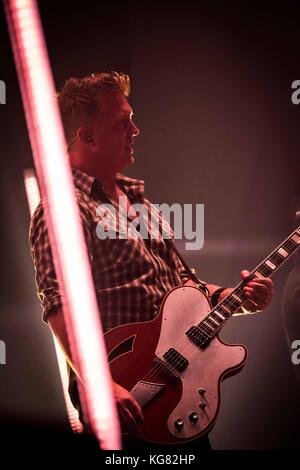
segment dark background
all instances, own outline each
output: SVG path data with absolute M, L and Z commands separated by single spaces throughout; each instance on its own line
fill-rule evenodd
M 299 194 L 299 129 L 300 107 L 291 103 L 291 82 L 300 78 L 299 42 L 300 38 L 300 4 L 295 0 L 276 2 L 200 2 L 194 6 L 188 0 L 175 7 L 173 2 L 115 2 L 110 6 L 105 2 L 87 0 L 81 3 L 53 0 L 39 3 L 56 84 L 59 89 L 69 76 L 83 76 L 95 71 L 116 70 L 128 73 L 132 80 L 131 101 L 141 133 L 135 144 L 136 164 L 127 172 L 131 176 L 145 179 L 148 197 L 155 203 L 205 203 L 205 245 L 199 252 L 184 252 L 182 243 L 178 243 L 190 264 L 198 269 L 199 277 L 223 285 L 233 285 L 238 282 L 240 269 L 253 267 L 287 235 L 294 225 L 292 200 Z M 0 182 L 1 228 L 1 300 L 0 339 L 6 342 L 8 364 L 0 366 L 0 425 L 14 427 L 38 426 L 45 431 L 52 427 L 63 431 L 68 429 L 55 355 L 48 328 L 41 320 L 41 309 L 36 298 L 33 270 L 27 244 L 29 216 L 23 185 L 23 169 L 33 166 L 32 158 L 14 65 L 5 24 L 4 13 L 0 11 L 0 79 L 5 81 L 7 89 L 7 104 L 1 106 L 1 178 Z M 279 449 L 300 447 L 299 384 L 292 366 L 290 345 L 285 336 L 281 302 L 284 282 L 291 267 L 291 262 L 276 276 L 276 296 L 271 306 L 258 316 L 231 319 L 221 336 L 227 341 L 245 344 L 249 350 L 249 358 L 243 372 L 223 383 L 223 398 L 220 414 L 210 438 L 214 449 Z

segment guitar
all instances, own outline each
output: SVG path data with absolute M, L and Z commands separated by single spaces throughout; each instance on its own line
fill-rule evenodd
M 141 439 L 153 443 L 178 445 L 198 438 L 205 434 L 213 427 L 219 411 L 220 401 L 220 384 L 223 379 L 240 371 L 245 363 L 247 351 L 243 345 L 227 345 L 219 339 L 218 334 L 226 322 L 247 300 L 243 290 L 246 281 L 242 281 L 213 309 L 206 295 L 195 287 L 186 285 L 174 288 L 165 296 L 158 315 L 151 321 L 121 325 L 108 331 L 104 336 L 108 352 L 108 358 L 113 380 L 131 392 L 142 408 L 144 417 Z M 248 279 L 261 276 L 270 278 L 299 247 L 300 243 L 300 226 L 252 271 Z

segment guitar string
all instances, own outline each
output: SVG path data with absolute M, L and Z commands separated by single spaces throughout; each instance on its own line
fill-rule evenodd
M 170 374 L 170 373 L 165 365 L 160 363 L 158 363 L 153 367 L 151 368 L 141 380 L 147 382 L 149 382 L 155 378 L 157 373 L 161 376 L 162 376 Z M 170 359 L 167 364 L 172 368 L 170 369 L 174 368 L 175 370 L 174 369 L 175 374 L 179 372 L 177 370 L 176 372 L 176 365 L 180 362 L 180 358 L 178 359 L 175 351 L 173 352 L 174 360 L 172 360 L 172 356 Z M 232 306 L 237 302 L 234 300 L 232 301 L 228 301 L 226 305 L 230 308 Z M 227 317 L 218 328 L 219 331 L 225 323 L 227 319 Z M 210 331 L 210 336 L 214 337 L 217 332 L 218 331 L 216 331 L 215 330 L 213 336 Z M 186 341 L 184 338 L 184 343 L 185 345 Z M 206 329 L 209 334 L 209 331 L 206 327 Z M 180 339 L 181 345 L 183 340 L 181 340 Z M 193 339 L 193 335 L 192 337 L 189 339 Z
M 146 374 L 141 380 L 142 381 L 149 382 L 154 379 L 158 373 L 160 378 L 171 373 L 169 371 L 165 365 L 158 362 Z M 276 271 L 288 258 L 298 247 L 297 245 L 295 248 L 295 242 L 289 239 L 282 243 L 278 248 L 278 249 L 284 244 L 286 249 L 288 252 L 288 256 L 282 259 L 281 263 L 276 267 Z M 226 322 L 230 317 L 234 311 L 221 322 L 219 327 L 215 328 L 212 334 L 207 327 L 204 331 L 208 333 L 208 336 L 211 340 L 220 331 Z M 180 362 L 180 358 L 178 358 L 175 350 L 171 355 L 169 362 L 166 364 L 175 369 L 175 374 L 181 371 L 176 371 L 176 366 Z M 219 310 L 226 297 L 206 315 L 200 323 L 214 313 L 214 310 L 220 305 Z M 236 300 L 232 301 L 229 299 L 227 299 L 226 306 L 229 308 L 233 307 L 236 304 Z M 264 263 L 262 263 L 256 267 L 261 269 L 264 267 Z M 242 288 L 242 286 L 237 286 L 234 290 L 236 291 Z M 193 357 L 197 351 L 193 350 L 192 355 Z M 182 340 L 179 341 L 181 342 L 176 344 L 178 345 L 182 344 Z M 294 249 L 289 253 L 289 248 Z M 186 344 L 186 338 L 184 338 L 184 344 Z M 174 359 L 172 359 L 172 354 L 174 355 Z M 268 275 L 272 275 L 275 270 L 270 274 Z M 190 339 L 194 339 L 193 335 Z M 259 270 L 255 269 L 254 272 Z M 230 297 L 231 293 L 227 296 Z M 291 237 L 294 235 L 292 233 Z M 243 300 L 242 304 L 245 302 Z
M 165 375 L 169 373 L 165 365 L 159 363 L 153 367 L 141 380 L 147 381 L 150 382 L 152 378 L 153 379 L 154 379 L 157 373 Z M 171 367 L 175 369 L 174 373 L 178 373 L 178 371 L 176 371 L 176 366 L 180 361 L 180 359 L 177 359 L 176 353 L 174 351 L 174 360 L 170 359 L 167 364 Z M 209 337 L 213 337 L 222 327 L 225 323 L 227 319 L 228 318 L 226 318 L 213 333 L 209 331 L 207 327 L 206 329 Z M 227 302 L 228 307 L 229 307 L 235 304 L 235 301 L 231 302 Z M 195 333 L 195 334 L 190 336 L 189 340 L 196 338 L 197 334 Z M 184 343 L 186 343 L 186 339 L 179 341 L 181 342 L 176 344 Z M 180 349 L 182 348 L 177 348 Z
M 159 363 L 152 367 L 148 372 L 141 380 L 147 381 L 149 382 L 151 378 L 153 379 L 158 372 L 160 375 L 165 375 L 170 373 L 164 364 Z M 278 268 L 282 265 L 293 252 L 298 248 L 293 240 L 289 240 L 285 242 L 285 247 L 288 252 L 290 248 L 294 248 L 289 254 L 286 258 L 282 259 L 282 262 L 276 267 Z M 171 359 L 168 363 L 169 366 L 175 368 L 175 373 L 180 371 L 176 371 L 176 363 L 180 361 L 177 357 L 176 353 L 174 351 L 173 355 L 175 356 L 174 360 Z M 213 334 L 209 333 L 209 337 L 212 338 L 216 335 L 218 331 L 222 328 L 226 321 L 230 317 L 233 312 L 231 312 L 230 316 L 223 321 Z M 227 300 L 226 306 L 230 307 L 234 305 L 236 301 L 231 302 Z M 256 268 L 263 267 L 263 262 Z M 234 289 L 235 291 L 241 288 L 241 286 Z M 209 313 L 204 319 L 208 317 L 212 313 Z M 219 303 L 221 304 L 225 299 Z M 257 271 L 258 269 L 254 270 Z M 186 341 L 183 342 L 186 343 Z M 229 296 L 230 298 L 230 293 Z M 213 314 L 213 309 L 212 312 Z
M 215 306 L 201 321 L 197 326 L 200 328 L 200 334 L 204 332 L 207 337 L 207 340 L 211 340 L 221 330 L 225 323 L 238 308 L 245 303 L 247 299 L 243 298 L 246 295 L 242 289 L 243 285 L 239 285 L 233 290 L 242 300 L 241 304 L 237 299 L 230 299 L 230 294 L 218 304 L 219 306 Z M 216 327 L 210 325 L 209 321 L 211 316 L 218 324 L 218 321 L 213 316 L 217 308 L 225 315 L 225 319 Z M 298 228 L 270 254 L 278 253 L 278 251 L 284 244 L 288 250 L 287 244 L 292 248 L 294 247 L 295 243 L 292 238 L 299 229 Z M 174 350 L 173 354 L 174 360 L 169 356 L 168 364 L 175 369 L 181 359 Z M 165 369 L 164 364 L 160 364 L 152 369 L 152 373 L 154 374 L 161 369 Z M 231 306 L 235 308 L 229 315 L 225 313 L 222 304 L 231 310 Z M 197 338 L 198 334 L 198 330 L 195 330 L 195 332 L 189 336 L 190 341 Z M 252 272 L 258 271 L 264 267 L 265 260 Z M 280 267 L 285 261 L 284 257 L 276 268 Z M 181 344 L 177 343 L 177 348 Z M 151 373 L 149 370 L 149 375 L 151 378 Z M 186 342 L 185 337 L 184 339 L 184 345 Z M 293 249 L 289 255 L 293 253 Z

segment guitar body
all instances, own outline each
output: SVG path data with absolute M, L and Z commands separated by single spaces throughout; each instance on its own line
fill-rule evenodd
M 226 345 L 216 335 L 209 344 L 203 348 L 193 343 L 185 333 L 188 329 L 203 319 L 212 308 L 205 295 L 195 287 L 183 286 L 174 289 L 167 294 L 156 318 L 148 322 L 126 324 L 108 331 L 105 335 L 109 363 L 113 379 L 122 386 L 130 391 L 143 408 L 144 422 L 142 426 L 142 439 L 153 443 L 178 445 L 198 438 L 208 432 L 213 426 L 218 414 L 220 403 L 220 384 L 223 378 L 236 373 L 243 367 L 247 353 L 242 345 Z M 167 351 L 175 357 L 169 368 L 164 356 Z

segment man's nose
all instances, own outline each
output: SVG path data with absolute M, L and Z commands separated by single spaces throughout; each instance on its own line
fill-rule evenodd
M 139 129 L 133 121 L 131 121 L 132 125 L 132 130 L 131 130 L 133 138 L 134 137 L 135 137 L 139 135 L 140 131 Z

